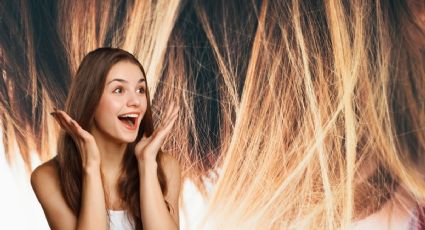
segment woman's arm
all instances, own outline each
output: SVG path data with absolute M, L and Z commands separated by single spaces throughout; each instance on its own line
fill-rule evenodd
M 140 180 L 140 203 L 141 215 L 144 229 L 179 229 L 178 210 L 178 200 L 180 188 L 180 169 L 176 160 L 170 156 L 164 156 L 163 166 L 166 178 L 168 191 L 165 198 L 162 193 L 158 178 L 157 171 L 158 164 L 156 160 L 158 152 L 165 138 L 170 131 L 178 115 L 178 108 L 173 105 L 172 104 L 167 111 L 162 123 L 159 127 L 150 137 L 144 136 L 140 142 L 136 146 L 135 151 L 138 161 Z M 165 201 L 166 198 L 170 206 L 170 212 L 167 208 Z
M 61 192 L 60 184 L 60 180 L 56 170 L 55 163 L 52 159 L 36 168 L 31 175 L 31 184 L 37 198 L 41 205 L 45 215 L 48 223 L 51 229 L 75 230 L 76 226 L 76 218 L 72 211 L 67 204 Z
M 84 173 L 82 195 L 82 204 L 79 218 L 78 219 L 67 204 L 62 194 L 60 184 L 60 180 L 55 167 L 55 163 L 51 160 L 35 169 L 31 176 L 31 184 L 35 193 L 35 194 L 41 205 L 49 225 L 51 229 L 68 229 L 72 230 L 77 229 L 107 229 L 105 206 L 102 183 L 101 185 L 100 176 L 95 171 Z
M 34 190 L 42 206 L 49 224 L 52 229 L 108 229 L 108 224 L 105 200 L 100 169 L 100 155 L 94 137 L 88 132 L 84 130 L 72 119 L 64 112 L 57 110 L 52 114 L 60 125 L 67 133 L 71 135 L 74 141 L 78 146 L 82 159 L 83 177 L 80 212 L 78 218 L 71 211 L 62 195 L 60 187 L 59 178 L 56 172 L 45 173 L 46 170 L 42 167 L 34 172 L 32 176 L 32 182 Z
M 109 227 L 107 217 L 105 199 L 103 187 L 102 183 L 101 178 L 100 166 L 89 168 L 85 168 L 83 171 L 83 185 L 82 194 L 81 209 L 79 217 L 77 223 L 77 229 L 108 229 Z
M 157 161 L 145 161 L 139 162 L 140 184 L 140 204 L 144 230 L 145 229 L 179 229 L 178 203 L 180 187 L 180 169 L 177 160 L 168 155 L 164 161 L 164 167 L 167 184 L 167 194 L 165 198 L 162 193 L 157 174 Z M 168 210 L 165 201 L 166 199 L 171 210 Z

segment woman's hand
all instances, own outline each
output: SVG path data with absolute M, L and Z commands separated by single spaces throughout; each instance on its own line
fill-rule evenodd
M 158 128 L 154 131 L 152 135 L 148 137 L 144 134 L 143 138 L 136 144 L 135 149 L 136 158 L 137 158 L 139 162 L 154 162 L 161 146 L 167 135 L 171 130 L 172 127 L 178 116 L 179 107 L 172 103 L 167 110 L 165 115 L 161 123 Z
M 77 146 L 81 155 L 83 169 L 96 168 L 100 167 L 100 155 L 98 147 L 93 136 L 89 132 L 85 130 L 74 120 L 66 113 L 63 111 L 55 109 L 55 112 L 51 112 L 52 115 L 59 124 L 61 128 L 65 130 L 72 138 Z

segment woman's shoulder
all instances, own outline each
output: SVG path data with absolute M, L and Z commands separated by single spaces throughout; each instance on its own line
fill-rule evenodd
M 58 171 L 58 167 L 55 158 L 44 163 L 36 168 L 31 175 L 31 184 L 33 188 L 35 194 L 42 207 L 45 214 L 50 227 L 53 229 L 63 229 L 65 225 L 70 229 L 75 229 L 76 221 L 76 217 L 68 205 L 62 193 L 60 179 Z
M 36 195 L 40 194 L 40 192 L 49 191 L 51 192 L 60 191 L 60 181 L 58 173 L 56 160 L 54 158 L 37 167 L 32 173 L 31 176 L 31 184 L 33 188 L 36 193 Z

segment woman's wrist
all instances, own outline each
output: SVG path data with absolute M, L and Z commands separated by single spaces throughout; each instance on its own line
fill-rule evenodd
M 156 154 L 151 154 L 143 152 L 139 152 L 141 153 L 136 154 L 136 159 L 137 159 L 139 164 L 155 164 L 156 162 Z
M 100 164 L 89 164 L 84 166 L 83 167 L 83 173 L 86 175 L 95 175 L 100 174 Z
M 156 159 L 148 159 L 144 158 L 146 159 L 139 159 L 138 162 L 139 170 L 145 171 L 146 170 L 155 170 L 155 173 L 158 166 Z

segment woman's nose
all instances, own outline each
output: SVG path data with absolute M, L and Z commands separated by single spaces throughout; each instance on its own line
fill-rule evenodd
M 128 106 L 131 107 L 136 107 L 140 105 L 141 103 L 141 98 L 139 97 L 134 93 L 130 93 L 127 103 Z

